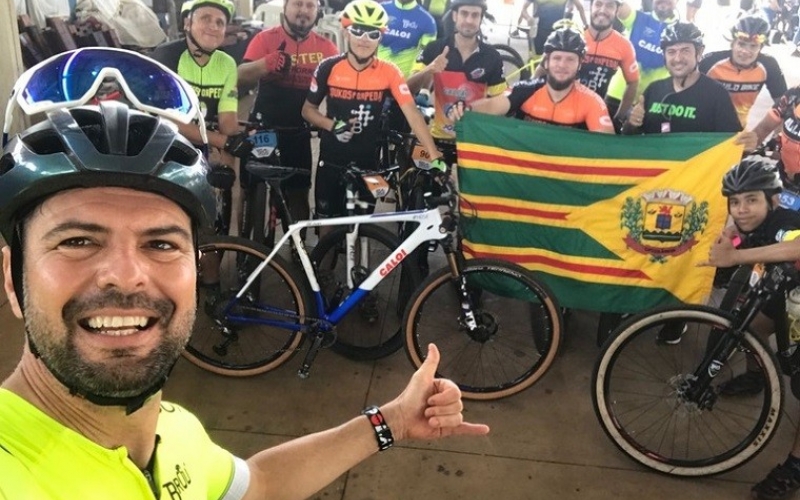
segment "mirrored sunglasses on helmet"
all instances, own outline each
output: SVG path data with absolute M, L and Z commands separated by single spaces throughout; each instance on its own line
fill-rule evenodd
M 382 31 L 379 29 L 363 27 L 352 25 L 347 28 L 349 33 L 355 37 L 360 39 L 366 36 L 369 40 L 376 41 L 380 39 L 382 35 Z
M 15 103 L 28 115 L 42 113 L 60 108 L 69 108 L 86 104 L 94 98 L 107 78 L 114 78 L 124 94 L 124 98 L 136 109 L 186 124 L 197 118 L 203 142 L 207 143 L 205 123 L 195 91 L 178 75 L 161 64 L 138 53 L 122 49 L 92 47 L 75 50 L 55 55 L 24 72 L 15 84 L 6 108 L 3 136 L 3 146 L 7 145 Z

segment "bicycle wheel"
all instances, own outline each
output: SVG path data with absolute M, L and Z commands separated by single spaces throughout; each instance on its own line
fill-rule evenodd
M 272 260 L 242 297 L 235 302 L 226 316 L 225 308 L 245 282 L 248 276 L 266 257 L 269 250 L 248 240 L 232 237 L 219 237 L 200 246 L 201 256 L 213 252 L 219 256 L 220 287 L 218 296 L 211 296 L 208 288 L 198 285 L 198 313 L 193 333 L 184 352 L 186 358 L 201 368 L 224 375 L 235 376 L 249 376 L 272 370 L 285 362 L 296 352 L 303 338 L 302 332 L 282 327 L 259 324 L 258 320 L 274 320 L 303 325 L 309 312 L 307 285 L 295 276 L 287 264 L 278 255 Z M 265 304 L 260 298 L 268 298 L 270 304 Z M 200 275 L 197 283 L 203 283 Z
M 503 74 L 507 84 L 512 86 L 518 82 L 530 79 L 532 73 L 529 65 L 522 61 L 517 60 L 507 54 L 501 54 L 501 59 L 503 63 Z
M 521 67 L 524 62 L 523 58 L 519 52 L 511 46 L 507 44 L 492 44 L 492 47 L 498 51 L 501 56 L 508 56 L 513 60 L 517 61 L 517 67 Z
M 518 265 L 496 259 L 475 259 L 466 262 L 461 271 L 466 279 L 473 310 L 479 327 L 475 332 L 469 332 L 462 318 L 462 308 L 458 290 L 459 278 L 453 276 L 450 268 L 444 268 L 430 275 L 417 290 L 405 313 L 404 319 L 406 351 L 412 363 L 417 367 L 422 366 L 429 342 L 435 343 L 441 352 L 438 374 L 458 384 L 464 397 L 470 399 L 497 399 L 515 394 L 530 386 L 542 377 L 552 364 L 560 345 L 563 330 L 560 309 L 548 287 L 534 279 L 530 272 Z
M 402 347 L 400 328 L 403 311 L 413 291 L 421 281 L 419 271 L 406 259 L 400 263 L 400 272 L 396 269 L 387 275 L 336 327 L 337 335 L 331 349 L 337 353 L 354 360 L 375 360 L 390 355 Z M 335 230 L 321 240 L 311 254 L 311 258 L 316 267 L 322 293 L 331 308 L 336 307 L 342 298 L 348 294 L 346 274 L 346 240 L 347 228 L 342 227 Z M 369 225 L 358 226 L 359 241 L 355 244 L 355 264 L 353 282 L 357 285 L 386 258 L 395 253 L 400 244 L 397 238 L 385 229 Z
M 731 319 L 717 310 L 704 306 L 678 306 L 638 315 L 621 325 L 602 351 L 594 372 L 592 396 L 596 414 L 604 430 L 618 448 L 637 462 L 662 473 L 679 476 L 704 476 L 722 473 L 742 465 L 764 449 L 775 433 L 782 413 L 783 381 L 772 352 L 762 340 L 746 330 L 742 342 L 712 380 L 713 397 L 706 409 L 684 397 L 685 390 L 714 338 L 720 338 L 731 325 Z M 753 355 L 764 377 L 765 389 L 756 396 L 725 396 L 719 394 L 719 385 L 745 371 L 745 355 Z M 685 323 L 685 329 L 679 344 L 672 345 L 656 342 L 657 333 L 668 321 Z

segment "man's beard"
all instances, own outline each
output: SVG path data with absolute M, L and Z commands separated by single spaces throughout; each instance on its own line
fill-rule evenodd
M 590 20 L 590 24 L 592 28 L 600 32 L 608 29 L 612 27 L 613 23 L 609 21 L 606 25 L 599 25 L 593 18 Z
M 304 37 L 309 34 L 313 27 L 313 23 L 309 22 L 306 26 L 302 26 L 291 22 L 287 19 L 285 19 L 286 25 L 292 33 L 300 37 Z
M 141 293 L 125 295 L 118 291 L 104 292 L 88 297 L 72 299 L 63 306 L 61 324 L 52 323 L 34 304 L 26 287 L 24 293 L 26 332 L 46 367 L 73 392 L 111 398 L 128 398 L 140 395 L 160 381 L 166 378 L 189 339 L 193 327 L 195 312 L 194 307 L 179 317 L 175 317 L 175 304 L 165 299 L 152 299 Z M 124 309 L 137 308 L 158 312 L 159 324 L 148 327 L 162 329 L 163 335 L 160 344 L 142 358 L 133 358 L 127 349 L 119 349 L 111 352 L 113 359 L 105 362 L 97 362 L 84 359 L 75 342 L 78 319 L 86 317 L 88 311 L 97 310 L 104 307 Z
M 548 85 L 554 90 L 559 91 L 564 90 L 570 87 L 574 83 L 577 78 L 577 75 L 564 81 L 559 81 L 554 78 L 549 74 L 547 74 L 546 79 Z

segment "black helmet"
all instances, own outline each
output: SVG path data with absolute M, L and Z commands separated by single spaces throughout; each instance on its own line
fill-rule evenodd
M 215 217 L 216 205 L 212 189 L 206 179 L 207 162 L 196 148 L 178 133 L 174 126 L 148 114 L 130 109 L 120 102 L 106 101 L 97 106 L 85 106 L 68 109 L 59 109 L 49 112 L 46 120 L 26 130 L 9 142 L 0 160 L 0 233 L 10 245 L 14 239 L 14 229 L 24 212 L 51 195 L 68 189 L 86 187 L 122 187 L 157 193 L 172 200 L 182 207 L 200 227 L 208 227 Z
M 722 194 L 727 197 L 745 192 L 758 191 L 764 191 L 769 197 L 782 191 L 783 185 L 775 161 L 759 155 L 750 155 L 743 158 L 740 163 L 731 168 L 723 177 Z
M 692 23 L 677 22 L 664 28 L 662 32 L 660 45 L 662 50 L 672 45 L 680 43 L 692 43 L 699 49 L 704 47 L 703 38 L 703 33 Z
M 765 41 L 770 28 L 768 21 L 761 15 L 752 14 L 741 17 L 737 20 L 736 24 L 732 27 L 731 32 L 733 39 L 748 39 L 755 42 L 762 43 Z
M 449 10 L 453 12 L 457 11 L 460 7 L 465 6 L 472 6 L 481 7 L 483 12 L 485 13 L 487 9 L 487 0 L 452 0 L 450 4 Z
M 544 53 L 549 54 L 555 51 L 561 51 L 575 53 L 582 59 L 586 50 L 586 45 L 582 34 L 577 30 L 571 27 L 565 27 L 553 31 L 547 38 L 544 45 Z

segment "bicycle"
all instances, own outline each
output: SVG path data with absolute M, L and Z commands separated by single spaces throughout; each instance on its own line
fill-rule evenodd
M 409 295 L 423 279 L 413 260 L 405 259 L 399 264 L 400 272 L 387 276 L 368 293 L 359 305 L 357 313 L 342 318 L 332 350 L 348 358 L 361 361 L 380 359 L 402 348 L 400 321 Z M 378 224 L 348 224 L 336 228 L 320 239 L 310 255 L 312 264 L 317 271 L 322 296 L 329 305 L 338 305 L 344 295 L 352 293 L 377 265 L 393 255 L 400 242 L 392 224 L 388 229 Z M 370 213 L 377 201 L 383 200 L 397 192 L 399 166 L 394 165 L 371 172 L 364 171 L 354 164 L 342 166 L 326 163 L 320 167 L 340 170 L 345 185 L 347 217 Z
M 418 211 L 385 213 L 296 222 L 271 251 L 247 240 L 217 237 L 201 245 L 201 252 L 223 252 L 224 297 L 210 314 L 202 315 L 184 355 L 200 367 L 222 374 L 240 376 L 266 372 L 283 364 L 297 352 L 306 338 L 310 343 L 297 375 L 306 378 L 320 349 L 334 344 L 337 325 L 383 280 L 397 269 L 414 249 L 430 240 L 445 240 L 458 223 L 451 210 L 442 215 L 437 207 Z M 468 390 L 464 396 L 488 399 L 518 392 L 540 378 L 553 361 L 562 334 L 560 312 L 551 293 L 523 268 L 503 261 L 477 259 L 464 262 L 451 253 L 447 267 L 431 276 L 410 301 L 404 317 L 406 347 L 413 346 L 409 357 L 420 362 L 425 353 L 416 346 L 428 336 L 428 316 L 453 320 L 459 331 L 455 343 L 441 338 L 442 363 L 440 367 L 446 377 L 457 360 L 462 338 L 480 344 L 477 349 L 494 350 L 500 357 L 485 357 L 480 361 L 494 365 L 481 372 L 494 374 L 487 387 L 468 380 L 461 386 Z M 277 254 L 279 248 L 290 239 L 299 240 L 299 230 L 310 227 L 406 222 L 415 221 L 421 224 L 351 292 L 337 303 L 328 304 L 322 294 L 315 270 L 305 249 L 300 247 L 299 255 L 307 280 L 300 280 Z M 537 324 L 547 331 L 542 335 L 532 335 L 530 322 L 518 332 L 514 325 L 524 324 L 519 321 L 500 322 L 496 319 L 519 311 L 526 320 L 534 307 L 538 311 Z M 452 194 L 437 198 L 428 196 L 428 207 L 436 207 L 444 202 L 452 206 Z M 505 339 L 507 328 L 513 329 L 513 338 Z M 542 339 L 540 345 L 534 345 L 534 338 Z M 268 296 L 271 304 L 263 303 Z
M 641 313 L 623 323 L 604 346 L 595 367 L 592 383 L 592 395 L 595 412 L 605 432 L 619 449 L 639 463 L 662 473 L 679 476 L 704 476 L 722 473 L 742 465 L 762 451 L 776 432 L 783 410 L 783 374 L 791 376 L 793 393 L 800 394 L 800 352 L 791 346 L 786 321 L 778 321 L 776 341 L 780 357 L 776 357 L 768 345 L 749 330 L 749 326 L 763 305 L 773 297 L 784 292 L 787 284 L 797 276 L 792 263 L 738 268 L 719 309 L 703 306 L 672 306 Z M 745 370 L 745 358 L 748 354 L 755 360 L 765 381 L 765 388 L 759 395 L 748 397 L 727 397 L 720 394 L 720 385 Z M 671 321 L 685 324 L 680 343 L 673 345 L 657 343 L 656 337 L 661 327 Z

